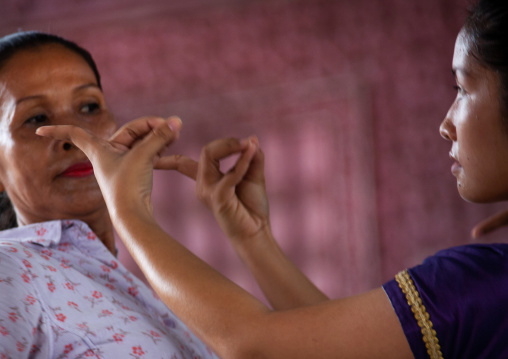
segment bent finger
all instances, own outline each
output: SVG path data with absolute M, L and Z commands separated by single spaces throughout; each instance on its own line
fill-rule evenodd
M 146 116 L 147 117 L 142 117 L 127 123 L 120 128 L 110 137 L 109 141 L 114 144 L 131 148 L 135 143 L 143 138 L 158 126 L 162 125 L 163 123 L 172 119 L 165 119 L 160 117 L 156 117 Z
M 247 172 L 244 177 L 246 179 L 250 181 L 257 182 L 265 182 L 264 172 L 264 168 L 265 160 L 264 153 L 260 147 L 258 137 L 254 136 L 250 138 L 251 141 L 257 148 L 251 161 Z
M 216 140 L 215 140 L 207 144 L 203 149 L 202 154 L 205 158 L 209 160 L 218 161 L 236 153 L 240 152 L 245 149 L 248 145 L 248 140 L 240 140 L 236 138 L 225 138 Z
M 224 186 L 226 188 L 232 187 L 237 185 L 243 180 L 245 176 L 248 172 L 258 149 L 256 142 L 255 143 L 250 137 L 248 141 L 247 147 L 242 153 L 235 164 L 233 168 L 226 174 L 224 176 L 220 182 L 220 186 Z
M 132 148 L 129 154 L 134 157 L 138 156 L 145 160 L 152 162 L 155 157 L 178 138 L 181 125 L 179 118 L 173 118 L 155 128 Z
M 248 146 L 248 140 L 241 140 L 234 138 L 226 138 L 224 139 L 219 139 L 211 142 L 203 148 L 199 161 L 199 168 L 200 170 L 198 175 L 201 181 L 214 183 L 222 178 L 222 174 L 220 171 L 220 160 L 232 155 L 240 152 Z

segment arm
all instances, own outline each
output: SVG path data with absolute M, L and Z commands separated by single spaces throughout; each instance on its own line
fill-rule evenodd
M 272 235 L 269 219 L 269 210 L 265 187 L 264 168 L 264 155 L 259 146 L 258 139 L 254 137 L 241 143 L 235 139 L 222 140 L 211 143 L 202 152 L 200 166 L 190 158 L 183 156 L 171 156 L 160 158 L 155 164 L 156 168 L 175 169 L 197 181 L 196 190 L 198 196 L 212 212 L 223 230 L 230 240 L 234 249 L 254 276 L 273 309 L 282 310 L 318 303 L 327 300 L 326 296 L 287 258 Z M 226 191 L 227 197 L 216 195 L 223 189 L 221 180 L 230 175 L 221 173 L 219 166 L 219 160 L 241 150 L 248 151 L 248 160 L 242 164 L 246 173 L 235 186 Z M 115 143 L 130 148 L 136 141 L 161 123 L 161 119 L 145 117 L 132 122 L 118 130 L 111 138 Z
M 269 210 L 264 177 L 264 155 L 260 148 L 256 137 L 240 142 L 235 139 L 216 140 L 203 148 L 196 176 L 196 191 L 199 198 L 204 202 L 214 215 L 223 231 L 228 237 L 237 253 L 254 276 L 273 308 L 277 310 L 283 310 L 322 302 L 328 299 L 285 255 L 273 237 L 269 219 Z M 243 156 L 235 167 L 235 172 L 223 174 L 220 170 L 220 160 L 242 150 Z
M 160 150 L 174 140 L 179 129 L 174 126 L 172 132 L 168 126 L 158 127 L 128 151 L 119 150 L 115 146 L 93 137 L 79 128 L 64 126 L 57 129 L 39 129 L 39 134 L 44 134 L 72 141 L 87 154 L 94 166 L 99 184 L 103 192 L 116 229 L 135 259 L 146 274 L 154 288 L 169 307 L 186 322 L 190 328 L 224 358 L 245 358 L 256 357 L 277 358 L 340 357 L 364 358 L 411 358 L 412 355 L 397 318 L 386 295 L 381 288 L 356 297 L 324 302 L 316 305 L 278 312 L 272 312 L 257 300 L 222 276 L 196 257 L 161 229 L 153 218 L 150 198 L 153 162 Z M 234 171 L 222 177 L 214 196 L 227 198 L 244 176 L 255 153 L 253 146 L 238 142 L 238 146 L 230 149 L 231 153 L 242 153 Z M 235 211 L 240 207 L 220 207 Z M 211 156 L 214 162 L 219 160 Z

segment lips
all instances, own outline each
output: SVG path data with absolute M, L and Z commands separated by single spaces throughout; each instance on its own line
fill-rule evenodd
M 453 174 L 455 174 L 462 168 L 460 164 L 453 153 L 451 151 L 449 154 L 450 158 L 455 162 L 452 165 L 451 170 Z
M 66 177 L 72 177 L 77 178 L 86 177 L 92 175 L 93 175 L 93 169 L 92 165 L 88 160 L 87 162 L 79 163 L 73 165 L 69 167 L 62 173 L 61 172 L 61 176 Z

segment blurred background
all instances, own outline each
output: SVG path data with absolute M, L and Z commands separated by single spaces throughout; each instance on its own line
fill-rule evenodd
M 215 138 L 230 136 L 241 137 L 256 134 L 266 155 L 266 173 L 273 230 L 284 250 L 323 291 L 332 296 L 349 295 L 378 286 L 406 267 L 417 265 L 426 257 L 445 247 L 472 242 L 469 232 L 474 224 L 505 206 L 468 204 L 458 196 L 449 158 L 450 144 L 440 138 L 438 127 L 454 97 L 451 63 L 455 38 L 466 14 L 467 0 L 188 0 L 184 1 L 168 0 L 2 0 L 0 36 L 19 30 L 40 30 L 55 33 L 79 43 L 93 54 L 102 75 L 105 95 L 120 124 L 143 115 L 179 115 L 185 123 L 181 138 L 169 151 L 198 157 L 201 147 Z M 154 205 L 158 220 L 165 229 L 210 264 L 260 298 L 259 290 L 204 206 L 195 199 L 193 181 L 174 173 L 156 172 L 154 187 Z M 120 259 L 135 272 L 141 275 L 120 242 Z M 479 241 L 503 241 L 507 231 L 501 231 Z

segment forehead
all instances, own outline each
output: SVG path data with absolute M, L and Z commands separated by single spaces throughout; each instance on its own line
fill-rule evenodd
M 469 49 L 469 42 L 463 30 L 458 34 L 455 44 L 452 66 L 454 70 L 461 70 L 465 71 L 469 69 L 473 66 L 472 60 L 472 56 L 470 56 Z
M 4 64 L 0 70 L 0 85 L 4 91 L 7 90 L 13 94 L 29 91 L 39 91 L 60 81 L 66 82 L 83 81 L 96 84 L 97 82 L 93 71 L 85 60 L 77 53 L 59 44 L 50 44 L 32 49 L 22 50 L 15 54 Z
M 454 73 L 457 79 L 461 81 L 467 80 L 471 86 L 471 84 L 481 85 L 485 87 L 488 87 L 489 91 L 499 91 L 500 79 L 497 73 L 493 70 L 482 64 L 471 52 L 471 41 L 465 33 L 463 29 L 457 37 L 454 51 L 452 67 Z

